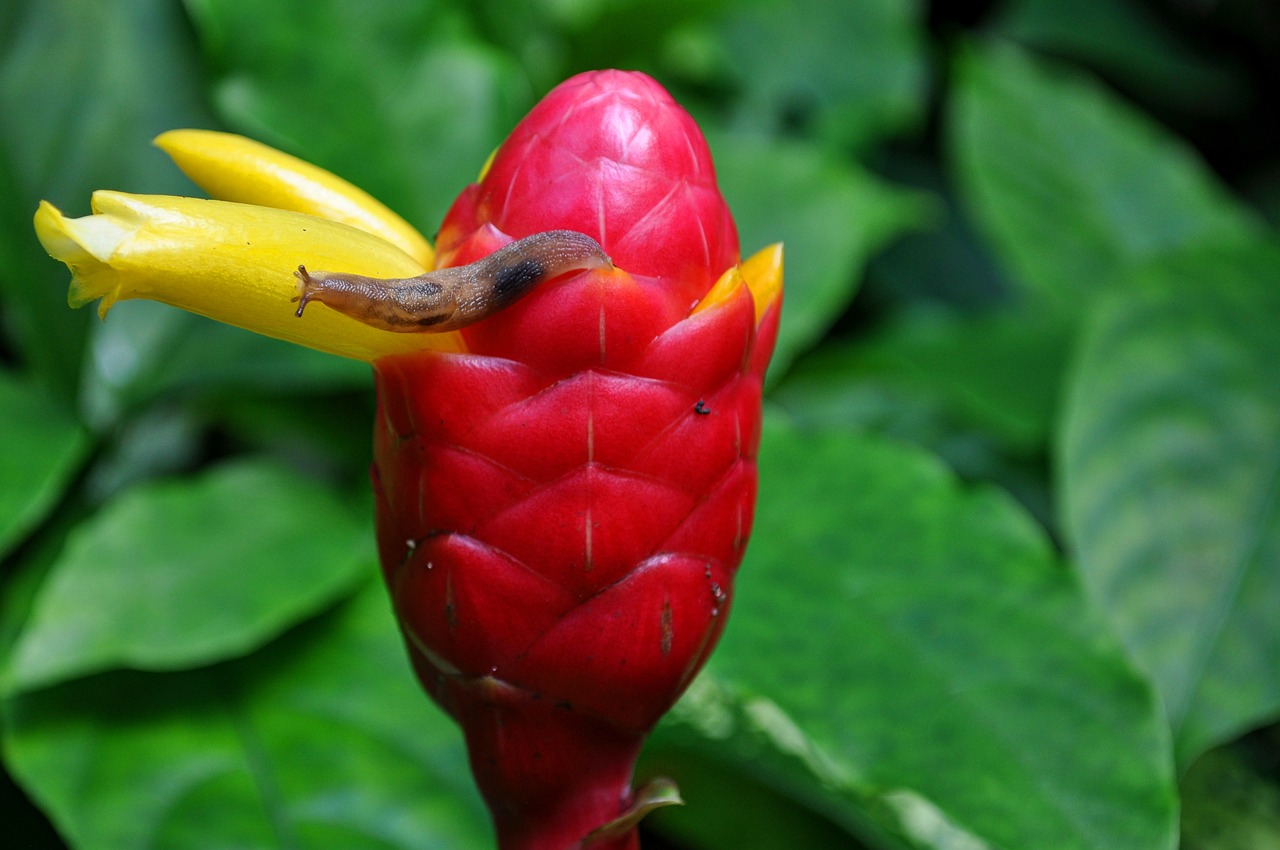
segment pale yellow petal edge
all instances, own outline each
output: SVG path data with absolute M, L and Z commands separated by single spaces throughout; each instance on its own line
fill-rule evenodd
M 302 263 L 315 270 L 346 271 L 381 277 L 404 277 L 422 273 L 422 265 L 392 244 L 355 228 L 299 213 L 229 202 L 102 191 L 93 194 L 93 215 L 68 219 L 50 203 L 42 203 L 35 216 L 35 230 L 49 255 L 67 264 L 74 275 L 67 300 L 76 307 L 101 298 L 101 315 L 120 299 L 149 298 L 259 333 L 367 362 L 388 355 L 422 350 L 465 351 L 460 334 L 400 334 L 379 330 L 327 309 L 310 309 L 300 318 L 295 317 L 296 281 L 292 272 Z
M 413 226 L 368 193 L 330 172 L 264 144 L 235 134 L 207 130 L 181 129 L 166 132 L 155 138 L 155 144 L 167 153 L 185 174 L 214 198 L 305 213 L 348 225 L 380 237 L 401 249 L 425 268 L 432 268 L 435 254 L 430 244 Z

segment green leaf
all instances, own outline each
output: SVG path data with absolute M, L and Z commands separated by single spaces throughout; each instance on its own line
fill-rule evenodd
M 370 423 L 374 417 L 375 403 L 372 387 L 363 392 L 297 396 L 280 393 L 247 394 L 241 393 L 215 394 L 202 405 L 215 425 L 250 450 L 287 458 L 303 468 L 324 470 L 330 477 L 339 480 L 365 482 L 370 462 Z M 361 495 L 372 495 L 366 488 L 361 487 Z
M 706 745 L 748 764 L 861 832 L 889 831 L 915 847 L 1086 848 L 1172 848 L 1175 844 L 1175 797 L 1167 733 L 1149 686 L 1137 676 L 1039 530 L 1008 498 L 991 489 L 962 490 L 940 465 L 920 452 L 845 432 L 768 430 L 760 457 L 761 497 L 751 548 L 738 578 L 732 621 L 710 669 L 676 710 L 675 721 L 697 731 Z
M 1072 314 L 1103 291 L 1114 274 L 1182 246 L 1217 241 L 1240 241 L 1258 229 L 1258 220 L 1234 200 L 1189 147 L 1087 78 L 1041 62 L 1009 46 L 988 46 L 963 52 L 957 63 L 957 88 L 950 115 L 950 143 L 966 200 L 1000 258 L 1027 293 Z
M 469 780 L 460 733 L 415 687 L 382 587 L 370 585 L 357 599 L 245 659 L 194 672 L 159 674 L 115 672 L 27 695 L 5 702 L 5 757 L 15 775 L 74 847 L 203 850 L 210 848 L 285 847 L 295 850 L 427 850 L 431 848 L 483 848 L 489 841 L 484 809 Z
M 922 153 L 913 154 L 894 149 L 876 160 L 877 172 L 898 183 L 932 195 L 936 198 L 937 211 L 927 227 L 905 235 L 872 260 L 860 298 L 870 312 L 934 305 L 973 311 L 1008 307 L 1014 290 L 1005 272 L 980 237 L 966 213 L 960 206 L 955 187 L 943 164 L 926 158 Z
M 17 186 L 11 163 L 0 156 L 0 307 L 4 312 L 4 325 L 0 329 L 0 341 L 23 358 L 25 367 L 65 401 L 72 402 L 79 379 L 83 342 L 87 334 L 89 314 L 75 314 L 67 307 L 65 292 L 69 278 L 64 267 L 49 259 L 36 239 L 32 225 L 32 214 L 37 202 L 26 200 Z
M 1063 3 L 1058 0 L 1016 0 L 1003 5 L 993 29 L 1027 45 L 1059 55 L 1068 55 L 1088 62 L 1163 106 L 1202 115 L 1245 106 L 1247 82 L 1226 56 L 1208 56 L 1166 25 L 1152 9 L 1132 0 L 1092 0 L 1088 3 Z
M 710 133 L 720 184 L 737 222 L 744 257 L 779 240 L 785 244 L 786 285 L 781 331 L 769 374 L 779 378 L 798 354 L 816 344 L 844 311 L 855 295 L 868 257 L 898 235 L 923 223 L 931 210 L 925 196 L 893 187 L 848 163 L 826 155 L 809 145 Z
M 922 118 L 926 102 L 926 55 L 921 6 L 911 0 L 865 0 L 855 3 L 826 0 L 749 0 L 732 4 L 720 28 L 724 52 L 742 92 L 734 106 L 735 127 L 776 134 L 797 122 L 831 147 L 864 146 L 875 139 L 912 127 Z
M 0 134 L 27 198 L 45 197 L 76 215 L 88 210 L 88 189 L 106 186 L 134 192 L 159 192 L 191 185 L 150 142 L 154 136 L 175 126 L 208 125 L 212 118 L 203 107 L 201 65 L 180 7 L 167 0 L 123 0 L 108 6 L 75 0 L 51 0 L 24 5 L 0 71 L 0 100 L 7 114 L 24 116 L 22 121 L 6 122 Z
M 0 489 L 0 554 L 6 552 L 39 522 L 55 503 L 83 458 L 90 442 L 87 435 L 74 418 L 61 406 L 50 400 L 45 392 L 28 380 L 0 371 L 0 406 L 4 419 L 3 437 L 0 441 L 0 480 L 5 484 Z
M 657 57 L 674 58 L 678 66 L 687 67 L 691 58 L 680 46 L 688 47 L 687 39 L 674 49 L 667 36 L 699 28 L 698 24 L 719 11 L 726 0 L 549 0 L 533 4 L 524 0 L 494 0 L 481 4 L 469 4 L 468 11 L 477 18 L 486 39 L 515 55 L 523 69 L 530 73 L 540 91 L 549 89 L 574 72 L 594 68 L 624 68 L 646 71 L 660 78 L 668 76 L 654 67 Z
M 1135 274 L 1125 285 L 1133 294 L 1104 301 L 1089 324 L 1070 383 L 1060 447 L 1061 491 L 1067 533 L 1088 587 L 1105 608 L 1134 655 L 1160 687 L 1183 765 L 1204 749 L 1280 712 L 1280 509 L 1280 333 L 1280 245 L 1260 244 L 1245 248 L 1191 251 Z
M 1062 324 L 1049 315 L 1020 310 L 973 316 L 937 310 L 919 310 L 892 320 L 856 340 L 820 348 L 796 368 L 773 396 L 800 421 L 820 420 L 835 425 L 849 413 L 850 396 L 874 387 L 914 396 L 945 411 L 953 420 L 990 436 L 1015 453 L 1035 454 L 1047 445 L 1066 357 L 1068 335 Z
M 822 346 L 799 362 L 770 396 L 801 427 L 822 426 L 861 431 L 915 444 L 936 454 L 964 479 L 995 484 L 1010 492 L 1045 526 L 1053 529 L 1056 519 L 1047 460 L 1070 342 L 1067 325 L 1048 311 L 1008 310 L 979 314 L 920 308 L 891 318 L 857 337 Z
M 15 4 L 0 31 L 0 113 L 15 119 L 0 123 L 0 283 L 23 353 L 32 368 L 70 400 L 79 378 L 82 345 L 92 314 L 70 311 L 66 304 L 67 270 L 44 256 L 34 235 L 31 218 L 41 197 L 54 202 L 72 216 L 88 212 L 89 192 L 100 187 L 139 192 L 189 191 L 189 184 L 149 142 L 156 134 L 176 126 L 210 126 L 212 119 L 205 110 L 199 59 L 181 8 L 170 0 L 128 0 L 107 4 L 68 0 Z
M 836 848 L 855 850 L 848 832 L 812 809 L 805 807 L 762 780 L 755 764 L 735 769 L 708 751 L 699 752 L 696 747 L 673 746 L 672 727 L 663 727 L 645 750 L 637 770 L 637 776 L 676 776 L 687 805 L 656 810 L 644 823 L 663 835 L 678 838 L 677 846 L 711 850 L 788 850 L 792 848 Z
M 1267 779 L 1235 751 L 1225 749 L 1207 752 L 1188 769 L 1182 780 L 1182 850 L 1273 850 L 1280 845 L 1280 785 Z
M 9 672 L 11 688 L 28 689 L 116 667 L 164 671 L 204 664 L 248 652 L 347 592 L 374 569 L 374 547 L 364 518 L 337 500 L 324 488 L 281 468 L 259 461 L 219 467 L 195 481 L 170 481 L 138 487 L 113 500 L 73 535 L 36 601 L 26 629 L 14 651 Z
M 118 427 L 121 421 L 170 394 L 207 394 L 211 391 L 298 393 L 372 387 L 369 364 L 328 354 L 236 328 L 156 302 L 137 299 L 115 305 L 108 320 L 97 326 L 91 340 L 82 404 L 87 418 L 101 430 Z
M 368 364 L 267 337 L 184 312 L 171 310 L 172 315 L 182 317 L 181 327 L 168 334 L 161 348 L 163 355 L 157 352 L 145 353 L 156 365 L 154 391 L 199 388 L 203 391 L 213 388 L 242 392 L 248 390 L 287 394 L 310 393 L 320 391 L 372 389 L 372 373 Z
M 441 0 L 364 4 L 323 0 L 302 4 L 246 3 L 233 0 L 188 0 L 205 49 L 220 73 L 214 96 L 221 115 L 233 126 L 332 170 L 378 197 L 430 235 L 458 192 L 475 178 L 487 157 L 531 104 L 531 91 L 523 73 L 506 54 L 476 44 L 465 19 L 452 5 Z

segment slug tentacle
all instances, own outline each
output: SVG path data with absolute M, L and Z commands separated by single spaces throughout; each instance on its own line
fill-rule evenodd
M 318 271 L 310 272 L 301 265 L 295 274 L 298 280 L 297 317 L 301 317 L 307 304 L 316 300 L 342 313 L 374 327 L 396 332 L 439 332 L 456 330 L 478 321 L 510 305 L 540 283 L 572 271 L 613 268 L 612 262 L 595 239 L 576 231 L 558 230 L 542 232 L 511 243 L 475 263 L 433 271 L 413 278 L 379 279 L 353 274 Z

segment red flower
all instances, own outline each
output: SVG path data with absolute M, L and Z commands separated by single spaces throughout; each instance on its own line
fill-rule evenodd
M 773 245 L 740 265 L 736 232 L 700 130 L 658 84 L 644 75 L 611 71 L 581 75 L 559 86 L 515 129 L 480 180 L 459 197 L 443 223 L 437 253 L 414 229 L 372 198 L 334 175 L 239 136 L 191 130 L 167 133 L 158 140 L 191 177 L 221 201 L 97 192 L 92 216 L 72 220 L 43 203 L 35 224 L 46 249 L 73 268 L 72 304 L 149 297 L 248 328 L 374 363 L 378 389 L 374 468 L 379 542 L 386 580 L 417 671 L 426 688 L 461 724 L 503 848 L 636 847 L 634 821 L 651 805 L 629 790 L 633 765 L 644 737 L 701 668 L 725 625 L 734 577 L 751 529 L 762 376 L 775 340 L 782 287 L 781 247 Z M 406 276 L 390 283 L 361 275 Z
M 379 409 L 374 470 L 380 549 L 387 581 L 416 668 L 425 687 L 463 726 L 478 784 L 490 805 L 502 848 L 567 849 L 632 807 L 631 774 L 643 738 L 703 665 L 725 625 L 734 579 L 752 525 L 763 372 L 775 339 L 781 291 L 781 250 L 776 245 L 739 267 L 737 232 L 718 187 L 706 142 L 693 121 L 655 81 L 641 74 L 607 71 L 579 75 L 556 88 L 514 130 L 483 175 L 456 200 L 439 233 L 438 268 L 472 263 L 514 240 L 547 230 L 570 229 L 596 238 L 616 267 L 561 275 L 501 312 L 463 330 L 467 353 L 418 352 L 376 360 Z M 634 830 L 624 825 L 594 847 L 637 847 Z

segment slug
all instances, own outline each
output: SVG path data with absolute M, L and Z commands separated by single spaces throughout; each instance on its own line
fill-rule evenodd
M 298 284 L 296 316 L 300 318 L 308 303 L 315 300 L 366 324 L 392 332 L 440 332 L 457 330 L 505 308 L 532 290 L 538 284 L 571 271 L 614 268 L 611 260 L 595 240 L 577 231 L 557 230 L 538 233 L 516 241 L 471 264 L 428 272 L 413 278 L 379 279 L 353 274 L 317 271 L 309 272 L 301 264 L 295 274 Z

